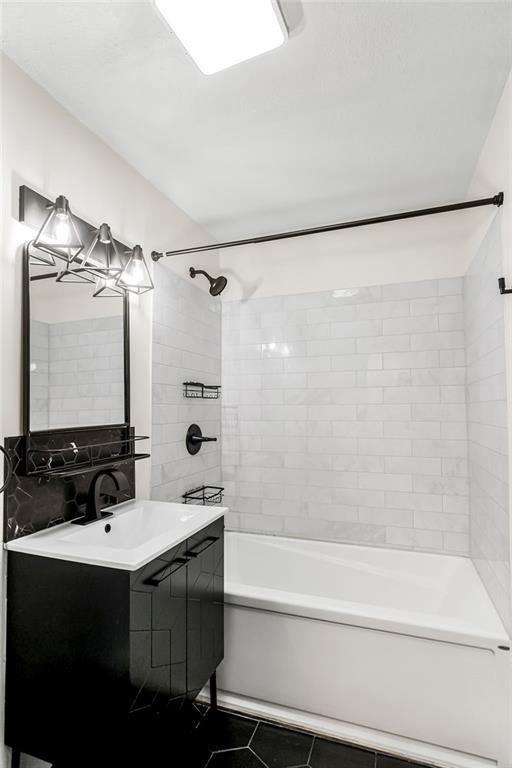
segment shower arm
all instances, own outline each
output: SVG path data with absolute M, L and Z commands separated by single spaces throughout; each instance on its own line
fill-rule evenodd
M 499 207 L 503 205 L 505 193 L 501 192 L 491 197 L 457 203 L 391 214 L 298 230 L 219 243 L 162 252 L 153 251 L 150 257 L 156 262 L 165 257 L 210 251 L 252 244 L 257 244 L 334 231 L 414 218 L 491 205 Z

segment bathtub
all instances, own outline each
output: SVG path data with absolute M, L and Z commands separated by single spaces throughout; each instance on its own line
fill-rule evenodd
M 226 532 L 225 637 L 225 659 L 218 672 L 219 700 L 226 706 L 416 760 L 447 766 L 510 766 L 512 758 L 511 669 L 509 638 L 471 562 L 468 558 Z

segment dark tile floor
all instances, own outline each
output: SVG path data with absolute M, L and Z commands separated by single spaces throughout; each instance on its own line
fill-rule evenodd
M 191 750 L 187 757 L 186 768 L 416 768 L 416 764 L 404 760 L 319 737 L 307 732 L 294 730 L 222 710 L 214 711 L 200 705 L 194 705 L 197 719 L 190 738 Z

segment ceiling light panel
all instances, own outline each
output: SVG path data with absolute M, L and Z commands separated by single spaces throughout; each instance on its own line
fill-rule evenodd
M 212 74 L 281 46 L 287 38 L 287 29 L 279 7 L 275 0 L 155 0 L 155 6 L 172 29 L 201 71 L 205 74 Z

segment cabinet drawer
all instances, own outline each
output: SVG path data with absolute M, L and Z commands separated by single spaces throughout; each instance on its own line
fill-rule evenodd
M 129 712 L 135 713 L 148 708 L 158 711 L 169 708 L 174 701 L 178 707 L 186 695 L 186 639 L 187 565 L 189 560 L 186 554 L 187 542 L 183 542 L 149 563 L 132 575 L 132 584 L 130 592 L 130 677 L 132 693 Z
M 219 519 L 189 539 L 187 554 L 190 558 L 187 568 L 188 572 L 187 601 L 187 687 L 189 697 L 194 698 L 209 679 L 223 659 L 224 651 L 224 521 Z

